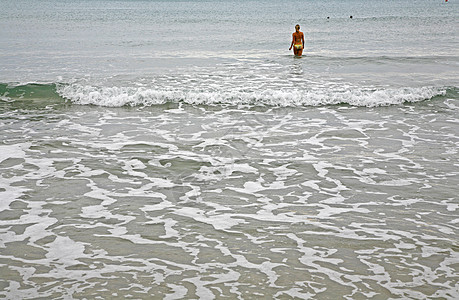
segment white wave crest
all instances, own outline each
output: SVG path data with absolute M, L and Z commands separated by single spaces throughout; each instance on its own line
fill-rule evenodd
M 75 104 L 104 106 L 113 107 L 146 105 L 144 106 L 158 105 L 170 102 L 182 102 L 190 104 L 196 104 L 215 105 L 219 104 L 234 105 L 263 105 L 287 107 L 306 106 L 320 106 L 325 105 L 348 104 L 354 106 L 364 106 L 368 107 L 383 106 L 428 100 L 434 97 L 446 94 L 446 88 L 433 87 L 373 89 L 355 88 L 344 90 L 336 90 L 321 88 L 306 90 L 268 90 L 248 92 L 234 90 L 208 91 L 192 91 L 152 89 L 141 87 L 97 87 L 85 85 L 72 84 L 58 86 L 57 91 L 59 95 Z

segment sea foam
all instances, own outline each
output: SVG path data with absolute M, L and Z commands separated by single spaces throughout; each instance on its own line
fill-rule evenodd
M 75 84 L 59 85 L 56 88 L 59 95 L 75 104 L 105 106 L 109 107 L 136 106 L 142 105 L 147 106 L 181 102 L 196 105 L 261 105 L 287 107 L 346 104 L 354 106 L 364 106 L 368 107 L 383 106 L 428 100 L 438 96 L 446 95 L 446 88 L 435 87 L 399 88 L 376 89 L 372 88 L 349 88 L 339 90 L 335 89 L 315 88 L 308 90 L 280 90 L 271 89 L 251 91 L 226 90 L 204 91 L 180 90 L 166 90 L 142 87 L 103 87 Z

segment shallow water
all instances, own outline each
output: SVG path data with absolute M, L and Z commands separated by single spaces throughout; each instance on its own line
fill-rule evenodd
M 55 1 L 5 0 L 0 5 L 0 296 L 8 299 L 59 298 L 211 299 L 215 298 L 260 299 L 459 299 L 458 181 L 459 117 L 457 29 L 459 12 L 456 1 L 399 0 L 367 1 L 356 0 L 314 1 L 117 1 L 103 0 Z M 288 50 L 293 25 L 300 22 L 306 37 L 305 55 L 297 60 Z
M 2 294 L 8 298 L 49 297 L 121 297 L 210 298 L 224 296 L 234 297 L 367 298 L 457 298 L 458 261 L 457 224 L 458 129 L 457 100 L 444 98 L 410 105 L 370 108 L 346 106 L 293 108 L 193 106 L 178 103 L 152 107 L 112 108 L 70 105 L 61 102 L 41 107 L 24 102 L 3 103 L 1 159 Z

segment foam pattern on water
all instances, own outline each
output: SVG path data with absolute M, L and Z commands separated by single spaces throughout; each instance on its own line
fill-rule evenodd
M 69 106 L 64 115 L 57 104 L 38 110 L 21 107 L 21 103 L 8 102 L 9 109 L 2 112 L 1 130 L 5 137 L 0 145 L 0 295 L 9 298 L 147 298 L 152 296 L 167 299 L 194 298 L 321 298 L 347 299 L 366 298 L 458 298 L 458 213 L 457 190 L 459 141 L 456 114 L 457 100 L 447 99 L 441 102 L 379 108 L 339 107 L 284 108 L 262 107 L 249 109 L 190 106 L 183 104 L 156 107 L 116 108 Z

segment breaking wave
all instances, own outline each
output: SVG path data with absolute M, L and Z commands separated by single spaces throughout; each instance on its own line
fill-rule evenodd
M 0 84 L 0 99 L 4 101 L 27 99 L 54 98 L 69 101 L 74 104 L 112 107 L 133 106 L 150 106 L 181 102 L 194 105 L 254 105 L 288 107 L 309 106 L 319 106 L 345 104 L 353 106 L 372 107 L 394 105 L 410 102 L 418 102 L 432 99 L 438 96 L 445 96 L 449 92 L 455 92 L 456 88 L 436 87 L 425 87 L 387 88 L 383 89 L 369 88 L 345 88 L 341 89 L 321 88 L 316 88 L 301 90 L 294 90 L 272 89 L 249 91 L 231 90 L 226 89 L 207 91 L 171 89 L 162 89 L 143 87 L 104 87 L 76 84 L 36 84 L 16 85 Z

